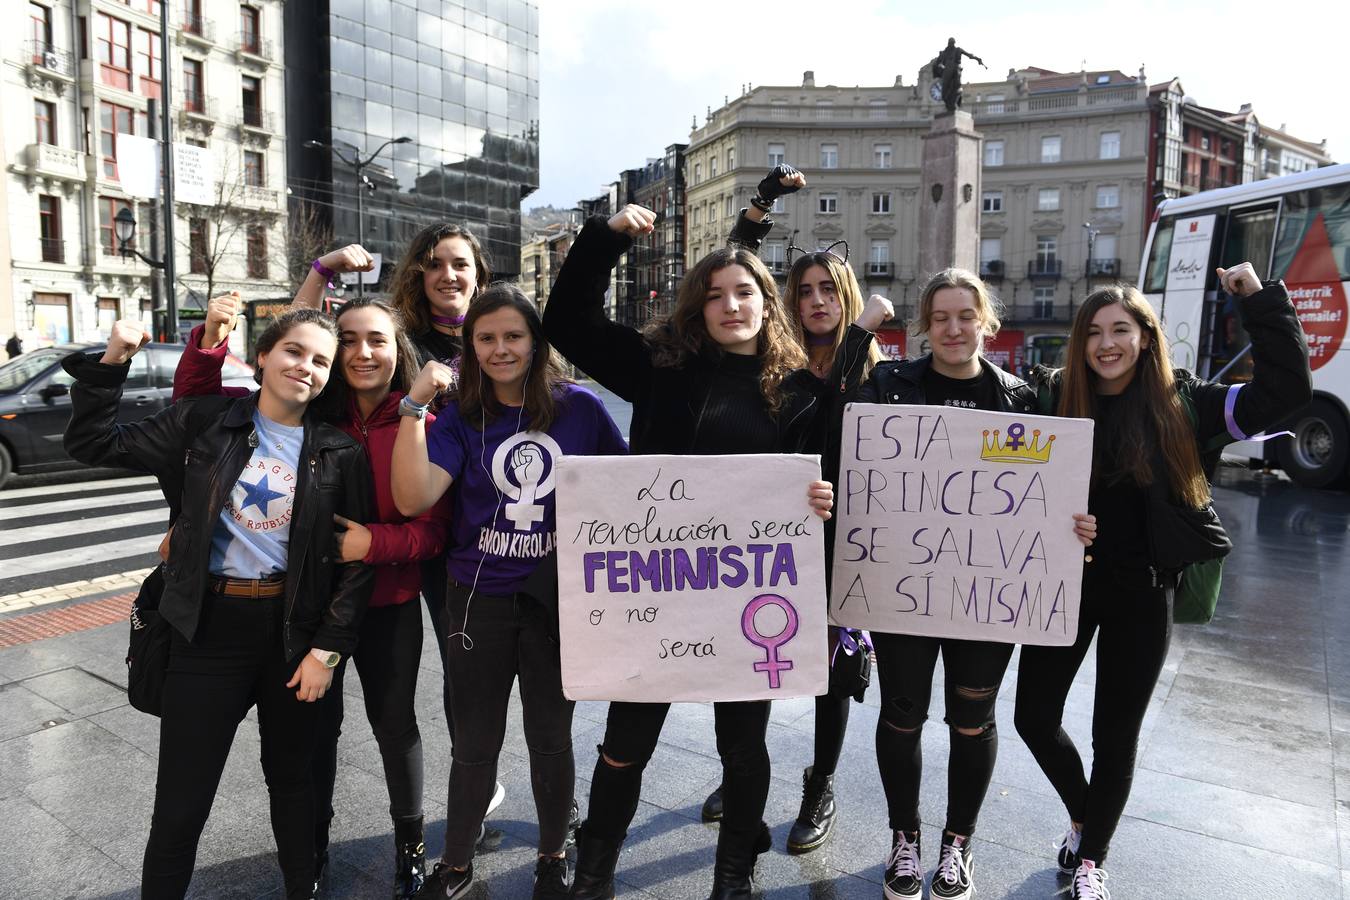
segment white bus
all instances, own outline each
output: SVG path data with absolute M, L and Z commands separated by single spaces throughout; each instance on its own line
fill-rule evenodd
M 1163 319 L 1175 364 L 1209 378 L 1233 383 L 1250 376 L 1249 340 L 1241 328 L 1232 299 L 1219 288 L 1214 270 L 1250 260 L 1261 278 L 1285 280 L 1309 341 L 1314 393 L 1313 403 L 1284 424 L 1295 436 L 1259 444 L 1248 442 L 1232 446 L 1231 452 L 1272 462 L 1303 486 L 1320 487 L 1339 485 L 1350 477 L 1350 351 L 1347 347 L 1347 282 L 1350 278 L 1350 165 L 1335 165 L 1281 178 L 1213 190 L 1161 203 L 1149 231 L 1138 284 Z

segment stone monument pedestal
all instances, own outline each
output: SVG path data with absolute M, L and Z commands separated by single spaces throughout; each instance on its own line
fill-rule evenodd
M 923 141 L 919 223 L 919 270 L 920 284 L 934 273 L 950 266 L 964 268 L 978 274 L 980 226 L 982 135 L 974 129 L 972 114 L 959 110 L 935 116 L 928 134 L 922 136 Z

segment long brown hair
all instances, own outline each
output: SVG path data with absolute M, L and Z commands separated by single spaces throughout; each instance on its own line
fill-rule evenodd
M 859 318 L 863 311 L 864 303 L 861 289 L 851 267 L 830 252 L 819 251 L 800 255 L 793 263 L 786 280 L 785 303 L 792 332 L 800 345 L 805 349 L 807 345 L 806 333 L 802 319 L 799 298 L 801 282 L 807 270 L 813 266 L 821 266 L 831 278 L 841 309 L 841 318 L 834 331 L 830 359 L 832 364 L 835 355 L 844 342 L 848 326 Z M 877 341 L 872 341 L 864 364 L 863 377 L 867 375 L 875 364 L 884 359 Z
M 470 306 L 463 327 L 463 352 L 460 358 L 460 374 L 457 403 L 462 417 L 480 431 L 504 411 L 478 362 L 473 340 L 475 326 L 481 317 L 504 308 L 514 309 L 522 315 L 533 341 L 533 353 L 523 390 L 524 408 L 531 430 L 544 432 L 554 423 L 559 411 L 556 401 L 559 386 L 570 382 L 563 372 L 544 334 L 541 318 L 536 307 L 515 284 L 496 283 L 478 294 Z
M 423 275 L 433 260 L 435 248 L 445 239 L 455 237 L 463 239 L 470 247 L 476 270 L 476 297 L 491 284 L 492 272 L 479 241 L 466 227 L 450 223 L 435 223 L 424 228 L 413 237 L 391 280 L 390 304 L 400 312 L 408 328 L 416 335 L 432 331 L 430 304 L 423 287 Z
M 1149 302 L 1134 288 L 1123 284 L 1102 287 L 1089 295 L 1075 315 L 1066 352 L 1066 367 L 1059 371 L 1061 386 L 1057 413 L 1062 416 L 1092 418 L 1097 399 L 1096 385 L 1098 377 L 1087 364 L 1088 329 L 1097 313 L 1106 306 L 1118 303 L 1137 323 L 1149 342 L 1136 361 L 1134 378 L 1119 402 L 1119 415 L 1112 417 L 1116 425 L 1101 440 L 1115 443 L 1122 470 L 1142 486 L 1152 484 L 1155 448 L 1161 451 L 1172 493 L 1181 501 L 1195 507 L 1203 506 L 1210 497 L 1193 427 L 1179 394 L 1163 329 Z
M 801 346 L 792 336 L 792 329 L 772 275 L 756 255 L 743 248 L 719 248 L 706 255 L 686 274 L 679 287 L 674 309 L 669 315 L 653 322 L 646 328 L 645 337 L 653 352 L 653 364 L 662 367 L 680 367 L 694 357 L 724 352 L 707 333 L 703 312 L 713 273 L 729 266 L 740 265 L 749 272 L 762 294 L 765 320 L 757 337 L 756 352 L 762 363 L 760 391 L 770 411 L 776 413 L 781 405 L 781 383 L 793 370 L 806 367 L 807 359 Z

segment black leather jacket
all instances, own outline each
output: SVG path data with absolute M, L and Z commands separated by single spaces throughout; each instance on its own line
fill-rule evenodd
M 858 402 L 896 404 L 925 404 L 926 400 L 922 387 L 922 378 L 929 368 L 932 358 L 930 354 L 914 359 L 880 363 L 874 367 L 869 378 L 862 386 L 856 398 Z M 992 373 L 999 388 L 997 412 L 1035 412 L 1037 408 L 1037 391 L 1024 381 L 979 357 L 980 365 L 985 372 Z
M 182 400 L 166 410 L 133 424 L 115 424 L 118 404 L 129 365 L 103 365 L 95 355 L 76 353 L 63 360 L 63 368 L 77 380 L 72 389 L 72 418 L 65 434 L 65 449 L 76 460 L 91 465 L 113 465 L 157 475 L 172 507 L 180 508 L 172 534 L 159 611 L 185 638 L 193 639 L 199 623 L 208 570 L 212 534 L 226 500 L 253 451 L 249 441 L 257 393 L 241 398 L 211 396 Z M 368 522 L 371 506 L 370 468 L 359 445 L 339 429 L 306 417 L 299 475 L 289 539 L 283 641 L 288 660 L 316 647 L 349 655 L 356 647 L 358 628 L 373 586 L 373 569 L 362 562 L 340 563 L 335 555 L 334 512 L 356 522 Z

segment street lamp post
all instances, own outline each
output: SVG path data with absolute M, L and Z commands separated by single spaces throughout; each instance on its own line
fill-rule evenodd
M 147 256 L 135 248 L 135 239 L 137 223 L 130 207 L 122 207 L 113 219 L 113 226 L 119 252 L 122 257 L 128 258 L 134 255 L 153 269 L 167 271 L 167 260 Z M 177 342 L 177 323 L 174 311 L 171 307 L 164 328 L 164 336 L 170 342 Z M 158 279 L 151 279 L 152 307 L 158 311 Z M 172 285 L 168 288 L 172 296 Z
M 403 144 L 412 142 L 411 137 L 403 136 L 385 142 L 363 160 L 354 147 L 350 158 L 334 145 L 314 140 L 305 141 L 303 146 L 310 149 L 327 149 L 355 171 L 356 180 L 357 243 L 364 243 L 364 216 L 362 187 L 366 184 L 362 171 L 372 163 L 385 148 L 393 144 Z M 357 273 L 358 297 L 364 297 L 364 280 L 361 273 Z
M 1084 222 L 1082 226 L 1086 233 L 1087 237 L 1087 262 L 1085 268 L 1086 290 L 1090 287 L 1090 283 L 1093 273 L 1092 271 L 1094 260 L 1095 239 L 1099 232 L 1090 222 Z

